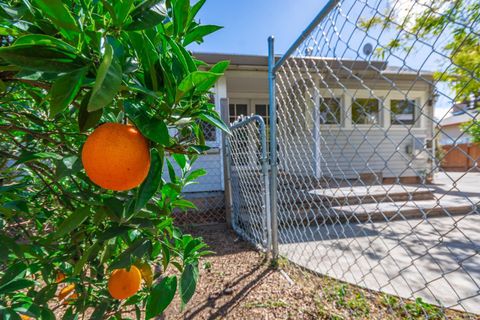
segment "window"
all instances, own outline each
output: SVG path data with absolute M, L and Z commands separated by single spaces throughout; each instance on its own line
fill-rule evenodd
M 260 115 L 263 119 L 266 125 L 268 126 L 269 122 L 269 105 L 267 104 L 255 104 L 255 114 Z
M 246 104 L 229 104 L 229 119 L 230 123 L 231 123 L 235 122 L 238 118 L 240 115 L 247 116 L 248 114 L 248 105 Z
M 216 140 L 216 129 L 212 124 L 202 121 L 200 121 L 200 127 L 201 127 L 204 134 L 205 140 L 206 141 L 215 142 Z
M 368 99 L 359 98 L 361 99 L 354 99 L 352 102 L 352 120 L 354 124 L 375 124 L 379 123 L 379 99 L 366 98 Z
M 320 124 L 341 124 L 341 114 L 340 99 L 334 98 L 323 98 L 320 102 Z
M 391 100 L 391 124 L 414 124 L 415 120 L 415 107 L 416 105 L 415 100 Z

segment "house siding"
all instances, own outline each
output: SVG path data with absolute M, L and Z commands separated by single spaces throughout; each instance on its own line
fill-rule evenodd
M 193 164 L 193 170 L 200 168 L 206 169 L 207 174 L 195 180 L 199 183 L 189 185 L 184 188 L 184 193 L 205 192 L 220 191 L 224 191 L 223 176 L 223 168 L 222 155 L 219 149 L 214 149 L 215 153 L 208 154 L 199 156 L 198 160 Z M 172 158 L 169 158 L 173 165 L 177 175 L 180 175 L 181 170 Z M 169 175 L 167 167 L 165 165 L 163 175 L 168 180 Z
M 381 129 L 373 129 L 369 131 L 352 129 L 350 130 L 343 129 L 336 132 L 321 130 L 321 142 L 320 146 L 321 164 L 321 169 L 322 175 L 340 178 L 358 178 L 359 174 L 368 173 L 380 173 L 385 177 L 401 177 L 418 176 L 428 169 L 428 162 L 427 157 L 419 158 L 414 157 L 407 152 L 407 146 L 413 144 L 413 137 L 422 138 L 426 138 L 427 134 L 426 130 L 416 130 L 413 134 L 405 129 L 401 129 L 391 130 L 387 132 Z

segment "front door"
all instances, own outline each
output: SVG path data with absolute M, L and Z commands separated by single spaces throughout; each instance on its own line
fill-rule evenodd
M 262 117 L 265 123 L 265 131 L 267 135 L 267 151 L 268 149 L 268 133 L 269 109 L 268 100 L 252 99 L 230 99 L 229 108 L 229 120 L 231 124 L 238 120 L 240 116 L 258 115 Z M 245 166 L 253 165 L 257 165 L 260 159 L 256 159 L 251 157 L 243 157 L 245 158 L 238 157 L 236 165 Z M 242 137 L 238 137 L 237 142 L 241 145 L 241 149 L 245 151 L 245 155 L 249 153 L 248 149 L 251 145 L 252 141 L 247 141 L 249 140 L 247 136 Z M 251 162 L 255 162 L 255 164 Z

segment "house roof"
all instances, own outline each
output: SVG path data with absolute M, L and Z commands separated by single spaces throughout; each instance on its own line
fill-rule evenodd
M 301 59 L 307 63 L 306 67 L 310 68 L 317 67 L 328 67 L 334 70 L 341 70 L 347 74 L 350 70 L 354 72 L 362 72 L 369 71 L 380 72 L 387 75 L 393 75 L 416 76 L 420 75 L 429 78 L 433 77 L 433 73 L 426 71 L 417 71 L 412 69 L 408 69 L 393 67 L 389 67 L 386 61 L 372 60 L 369 61 L 365 60 L 342 59 L 327 57 L 318 57 L 302 57 Z M 230 69 L 257 69 L 266 70 L 268 67 L 268 57 L 261 55 L 236 54 L 218 53 L 207 53 L 197 52 L 192 54 L 198 59 L 212 65 L 220 61 L 225 60 L 230 61 Z M 276 56 L 277 61 L 281 56 Z
M 468 122 L 469 121 L 476 119 L 480 119 L 479 114 L 478 112 L 472 111 L 468 111 L 466 112 L 461 114 L 455 115 L 445 118 L 444 119 L 440 121 L 439 125 L 443 127 L 456 125 Z

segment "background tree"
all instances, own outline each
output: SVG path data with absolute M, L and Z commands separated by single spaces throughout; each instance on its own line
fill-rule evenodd
M 194 293 L 198 276 L 198 257 L 208 253 L 202 240 L 182 233 L 174 226 L 171 214 L 174 209 L 192 209 L 193 204 L 182 198 L 182 189 L 204 173 L 203 169 L 192 170 L 192 165 L 198 156 L 207 150 L 201 128 L 203 121 L 228 132 L 209 100 L 209 91 L 228 66 L 228 62 L 221 62 L 210 68 L 192 56 L 185 48 L 189 43 L 202 41 L 203 37 L 220 28 L 212 25 L 201 25 L 194 19 L 206 0 L 190 4 L 189 0 L 129 0 L 107 1 L 85 0 L 14 0 L 0 2 L 0 174 L 0 316 L 4 319 L 36 318 L 43 319 L 109 318 L 121 319 L 124 314 L 133 312 L 139 319 L 143 309 L 147 319 L 161 314 L 178 291 L 183 304 L 187 303 Z M 151 160 L 148 176 L 138 188 L 123 192 L 115 192 L 99 188 L 85 175 L 80 158 L 81 148 L 92 129 L 105 122 L 133 123 L 149 141 Z M 133 266 L 142 272 L 143 288 L 128 299 L 114 299 L 107 290 L 107 282 L 113 269 L 132 270 Z M 165 164 L 168 177 L 162 177 Z M 165 273 L 170 266 L 175 270 Z
M 407 56 L 413 49 L 413 43 L 420 47 L 424 44 L 433 48 L 441 59 L 438 63 L 439 67 L 434 76 L 436 81 L 445 81 L 454 92 L 454 100 L 468 103 L 471 95 L 480 96 L 480 2 L 469 0 L 440 0 L 436 1 L 424 0 L 392 0 L 382 14 L 360 21 L 359 25 L 366 30 L 378 27 L 380 34 L 390 30 L 394 36 L 387 43 L 383 43 L 376 51 L 377 56 L 384 57 L 393 53 L 403 52 Z M 480 122 L 476 120 L 468 123 L 464 126 L 464 130 L 474 137 L 475 142 L 480 141 Z M 416 52 L 420 57 L 422 52 Z M 422 57 L 427 60 L 430 57 Z
M 359 22 L 361 28 L 368 30 L 374 27 L 379 28 L 379 32 L 392 31 L 392 36 L 388 43 L 382 43 L 377 49 L 376 54 L 381 57 L 396 51 L 401 51 L 408 54 L 412 49 L 415 42 L 419 48 L 424 43 L 432 48 L 441 55 L 444 61 L 439 61 L 439 68 L 435 75 L 437 81 L 447 81 L 455 91 L 456 98 L 460 100 L 466 100 L 471 93 L 477 94 L 480 90 L 480 5 L 479 1 L 459 0 L 441 0 L 437 1 L 415 0 L 397 0 L 389 2 L 390 4 L 381 15 L 377 15 Z M 443 45 L 439 45 L 437 39 L 441 39 Z

